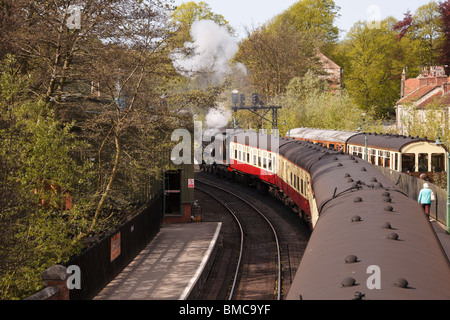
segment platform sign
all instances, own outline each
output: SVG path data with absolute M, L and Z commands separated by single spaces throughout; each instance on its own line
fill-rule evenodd
M 195 185 L 195 179 L 188 179 L 188 188 L 190 189 L 194 189 Z
M 110 260 L 111 262 L 113 261 L 120 255 L 121 251 L 121 236 L 120 232 L 111 238 L 111 256 Z

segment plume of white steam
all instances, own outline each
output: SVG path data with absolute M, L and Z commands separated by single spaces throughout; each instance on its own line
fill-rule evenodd
M 214 75 L 214 80 L 219 81 L 223 78 L 226 73 L 230 71 L 229 61 L 235 56 L 239 48 L 236 40 L 231 36 L 226 27 L 221 26 L 210 20 L 201 20 L 193 23 L 190 32 L 193 42 L 186 42 L 185 47 L 193 50 L 195 52 L 190 56 L 184 57 L 178 52 L 173 52 L 171 56 L 174 65 L 177 70 L 184 75 L 192 77 L 195 72 L 202 71 L 211 71 Z
M 211 108 L 206 116 L 206 124 L 207 128 L 220 129 L 226 127 L 226 126 L 231 119 L 232 116 L 231 111 L 222 106 L 221 106 L 216 109 Z

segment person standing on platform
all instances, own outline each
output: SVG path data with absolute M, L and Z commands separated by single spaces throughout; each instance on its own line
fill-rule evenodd
M 430 212 L 432 193 L 431 189 L 429 187 L 428 183 L 424 183 L 423 188 L 420 192 L 419 195 L 418 199 L 418 203 L 420 203 L 424 211 L 428 218 L 430 218 Z

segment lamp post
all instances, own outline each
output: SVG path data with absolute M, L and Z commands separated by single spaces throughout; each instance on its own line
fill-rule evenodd
M 361 133 L 363 129 L 362 128 L 362 127 L 365 123 L 365 119 L 366 113 L 362 113 L 361 115 L 362 117 L 360 120 L 359 125 L 357 131 L 357 132 Z M 368 137 L 369 136 L 365 135 L 365 145 L 364 160 L 367 161 L 368 161 Z
M 438 135 L 435 144 L 438 146 L 444 146 L 447 150 L 446 154 L 447 162 L 446 172 L 447 174 L 447 193 L 446 214 L 446 230 L 447 234 L 450 234 L 450 176 L 449 172 L 450 164 L 450 153 L 447 151 L 449 150 L 448 145 L 449 145 L 447 140 L 443 137 L 442 138 L 445 142 L 445 143 L 441 141 L 439 134 Z
M 288 126 L 288 132 L 287 130 L 288 135 L 288 139 L 290 139 L 290 130 Z M 287 124 L 286 120 L 284 120 L 283 123 L 284 126 L 288 125 Z

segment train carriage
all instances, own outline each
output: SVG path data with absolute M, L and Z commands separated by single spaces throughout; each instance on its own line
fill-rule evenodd
M 227 170 L 273 186 L 293 200 L 309 220 L 314 230 L 286 299 L 450 299 L 450 271 L 448 259 L 430 223 L 415 199 L 410 199 L 371 164 L 354 155 L 335 150 L 328 145 L 322 147 L 312 142 L 268 136 L 251 132 L 236 132 L 227 136 L 219 134 L 229 157 L 224 164 Z M 394 136 L 384 141 L 384 145 L 377 145 L 374 141 L 383 139 L 377 135 L 372 140 L 368 134 L 368 146 L 400 154 L 408 152 L 423 152 L 430 141 L 406 137 L 403 144 L 399 144 L 398 137 Z M 347 139 L 346 146 L 360 146 L 360 141 Z M 431 156 L 441 150 L 430 149 Z M 361 134 L 365 144 L 365 134 Z M 392 143 L 388 149 L 386 143 Z
M 423 173 L 428 173 L 442 172 L 446 170 L 446 163 L 445 159 L 446 151 L 442 146 L 437 146 L 434 141 L 425 138 L 397 135 L 399 134 L 387 134 L 367 133 L 317 129 L 303 128 L 289 130 L 287 136 L 299 140 L 308 141 L 338 150 L 342 150 L 349 154 L 365 159 L 375 165 L 388 168 L 395 171 L 409 173 L 418 176 Z
M 270 185 L 277 186 L 278 155 L 280 143 L 279 137 L 265 135 L 261 135 L 255 132 L 236 133 L 231 139 L 229 145 L 230 151 L 229 156 L 230 168 L 237 171 L 249 174 Z
M 287 134 L 287 138 L 293 138 L 297 140 L 305 141 L 309 141 L 323 146 L 327 148 L 331 148 L 345 152 L 347 152 L 347 145 L 348 139 L 359 134 L 355 132 L 342 131 L 330 130 L 324 130 L 308 128 L 297 128 L 290 130 Z

